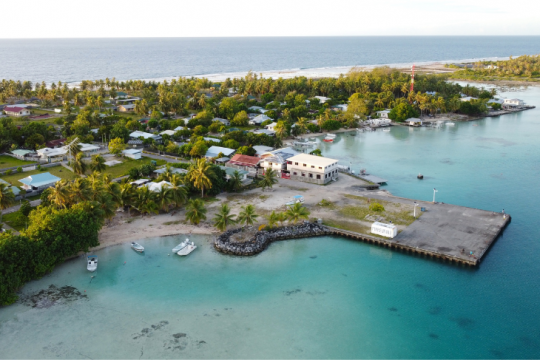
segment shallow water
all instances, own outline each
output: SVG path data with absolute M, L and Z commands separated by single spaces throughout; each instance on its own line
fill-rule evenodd
M 323 154 L 388 179 L 387 189 L 399 196 L 430 200 L 436 187 L 438 201 L 498 211 L 504 208 L 514 218 L 477 270 L 455 266 L 340 238 L 328 237 L 274 243 L 263 254 L 249 258 L 223 256 L 212 250 L 210 237 L 192 236 L 199 248 L 187 258 L 167 255 L 183 236 L 140 241 L 147 249 L 145 256 L 134 253 L 127 244 L 97 251 L 101 263 L 95 278 L 91 279 L 82 258 L 69 261 L 47 276 L 24 287 L 23 295 L 33 294 L 53 284 L 59 288 L 70 284 L 82 293 L 66 303 L 33 308 L 30 300 L 0 310 L 0 358 L 80 358 L 85 357 L 140 358 L 369 358 L 540 358 L 540 337 L 538 300 L 540 296 L 539 232 L 536 217 L 539 201 L 540 151 L 537 141 L 540 130 L 540 112 L 536 110 L 447 127 L 436 130 L 395 127 L 389 132 L 338 135 L 336 143 L 322 145 Z M 533 105 L 540 94 L 540 88 L 531 88 L 524 92 L 511 94 Z M 418 171 L 426 175 L 423 181 L 415 179 Z

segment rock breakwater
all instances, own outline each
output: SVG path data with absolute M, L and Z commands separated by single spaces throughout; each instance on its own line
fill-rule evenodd
M 226 254 L 245 256 L 250 256 L 255 255 L 265 250 L 270 243 L 274 241 L 286 240 L 290 239 L 311 237 L 331 234 L 332 232 L 324 226 L 314 223 L 307 223 L 258 231 L 253 237 L 242 242 L 231 241 L 232 235 L 242 232 L 244 228 L 231 229 L 218 236 L 214 242 L 214 247 L 219 251 Z

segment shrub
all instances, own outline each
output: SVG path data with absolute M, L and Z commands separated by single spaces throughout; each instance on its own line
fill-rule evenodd
M 39 163 L 36 167 L 37 170 L 40 171 L 42 170 L 42 168 L 40 164 Z
M 21 173 L 23 171 L 22 167 L 19 166 L 17 169 L 17 172 Z
M 26 217 L 29 215 L 32 208 L 28 200 L 26 200 L 22 202 L 20 209 L 19 208 L 20 213 Z
M 382 204 L 377 203 L 373 203 L 369 205 L 369 210 L 376 212 L 381 212 L 385 211 L 385 209 Z
M 13 170 L 9 169 L 11 170 L 8 170 L 4 173 L 7 175 L 8 175 L 12 174 Z

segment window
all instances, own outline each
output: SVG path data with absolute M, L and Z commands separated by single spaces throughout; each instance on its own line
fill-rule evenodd
M 306 167 L 307 165 L 308 164 L 303 164 L 303 167 Z
M 298 165 L 298 162 L 295 162 L 295 165 Z
M 321 175 L 316 175 L 317 180 L 318 179 L 321 179 Z
M 274 164 L 270 162 L 269 161 L 269 166 L 272 166 Z
M 325 180 L 328 176 L 328 174 L 325 174 Z
M 302 173 L 301 176 L 304 177 L 305 177 L 305 173 Z
M 310 173 L 309 176 L 309 178 L 313 178 L 313 174 Z
M 319 169 L 324 169 L 321 167 L 319 167 Z
M 297 175 L 297 172 L 293 172 L 293 175 Z

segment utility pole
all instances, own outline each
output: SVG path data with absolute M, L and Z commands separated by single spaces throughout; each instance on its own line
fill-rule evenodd
M 412 71 L 411 80 L 410 93 L 413 93 L 414 91 L 414 72 L 415 66 L 413 63 L 411 70 Z
M 436 192 L 438 192 L 438 189 L 437 191 L 435 187 L 433 190 L 434 191 L 433 194 L 433 203 L 435 203 L 435 200 Z

